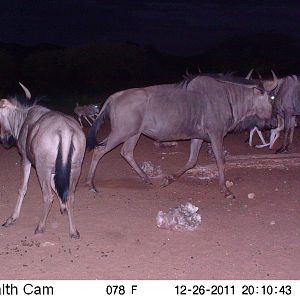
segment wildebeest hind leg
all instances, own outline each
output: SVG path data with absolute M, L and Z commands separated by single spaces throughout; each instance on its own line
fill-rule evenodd
M 112 132 L 106 140 L 106 145 L 104 146 L 97 146 L 94 150 L 92 159 L 90 167 L 87 178 L 86 183 L 91 191 L 98 193 L 98 191 L 94 185 L 94 177 L 97 165 L 100 159 L 108 152 L 123 142 L 123 141 L 125 141 L 118 137 L 114 137 Z
M 72 193 L 69 197 L 67 202 L 66 205 L 68 213 L 69 222 L 70 230 L 70 237 L 73 239 L 79 239 L 80 237 L 80 235 L 75 226 L 73 210 L 74 202 L 74 193 Z
M 68 198 L 66 204 L 66 209 L 68 213 L 69 222 L 70 232 L 70 237 L 73 239 L 79 239 L 80 237 L 80 235 L 76 228 L 75 224 L 73 211 L 74 203 L 75 197 L 74 199 L 75 187 L 77 182 L 80 174 L 80 170 L 81 169 L 73 171 L 73 172 L 71 180 L 71 184 Z
M 164 177 L 163 182 L 162 180 L 161 186 L 164 187 L 168 185 L 176 180 L 188 170 L 194 166 L 196 164 L 200 149 L 203 142 L 203 140 L 199 139 L 193 139 L 191 140 L 190 151 L 190 155 L 188 161 L 180 170 L 175 173 Z
M 51 182 L 50 180 L 52 190 L 54 191 L 56 195 L 59 200 L 59 202 L 60 210 L 61 214 L 65 214 L 67 212 L 66 207 L 66 205 L 62 203 L 57 192 L 54 181 L 54 174 L 51 174 Z
M 37 170 L 38 176 L 42 190 L 43 200 L 43 211 L 42 216 L 38 225 L 35 231 L 35 234 L 39 233 L 43 233 L 45 230 L 45 225 L 53 200 L 53 195 L 50 182 L 51 178 L 50 170 L 43 170 L 39 171 L 39 167 L 37 165 Z
M 149 178 L 146 174 L 138 165 L 134 159 L 133 154 L 134 149 L 140 136 L 140 134 L 138 134 L 131 137 L 124 143 L 122 148 L 121 150 L 121 154 L 131 166 L 138 174 L 143 180 L 146 183 L 151 184 L 151 182 Z
M 16 205 L 13 213 L 11 217 L 9 217 L 3 225 L 4 226 L 6 227 L 13 224 L 19 216 L 23 200 L 27 190 L 28 182 L 30 174 L 31 167 L 31 163 L 27 160 L 24 160 L 22 163 L 23 178 L 21 186 L 19 190 L 19 193 Z

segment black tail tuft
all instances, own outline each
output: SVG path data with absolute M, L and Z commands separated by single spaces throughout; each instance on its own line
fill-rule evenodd
M 61 140 L 60 140 L 58 148 L 58 152 L 55 165 L 55 172 L 54 181 L 55 185 L 58 195 L 63 203 L 66 203 L 69 191 L 70 181 L 71 165 L 72 161 L 73 149 L 73 144 L 71 140 L 71 142 L 66 165 L 63 164 L 62 157 L 62 149 Z
M 97 118 L 90 129 L 89 130 L 87 136 L 86 144 L 89 151 L 93 149 L 94 149 L 97 144 L 96 139 L 98 131 L 105 120 L 109 112 L 109 105 L 108 103 L 102 112 Z

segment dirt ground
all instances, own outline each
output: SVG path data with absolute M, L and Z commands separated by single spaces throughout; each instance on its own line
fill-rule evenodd
M 22 208 L 21 215 L 15 225 L 8 228 L 0 227 L 0 279 L 300 279 L 300 167 L 288 167 L 284 170 L 274 169 L 229 169 L 226 174 L 226 179 L 233 182 L 232 190 L 236 196 L 235 200 L 225 199 L 219 192 L 217 179 L 207 182 L 186 175 L 167 187 L 161 189 L 160 184 L 161 179 L 153 179 L 153 185 L 145 185 L 120 155 L 120 146 L 105 156 L 98 165 L 95 183 L 102 193 L 93 195 L 84 184 L 91 159 L 91 153 L 86 153 L 82 173 L 76 194 L 75 214 L 76 224 L 81 236 L 80 240 L 70 240 L 67 216 L 60 214 L 58 204 L 55 198 L 49 217 L 45 234 L 33 234 L 42 211 L 41 192 L 34 169 L 31 174 L 28 191 Z M 15 204 L 20 181 L 20 158 L 16 149 L 6 150 L 0 147 L 0 219 L 2 223 L 10 216 Z M 189 142 L 179 142 L 178 148 L 157 150 L 150 139 L 142 137 L 137 145 L 135 156 L 138 162 L 151 161 L 162 168 L 164 174 L 172 173 L 184 164 L 189 155 Z M 197 206 L 202 217 L 202 223 L 197 231 L 189 232 L 180 232 L 161 229 L 156 226 L 156 216 L 159 210 L 165 211 L 188 201 Z M 269 154 L 271 150 L 250 148 L 245 142 L 246 134 L 226 136 L 225 147 L 231 155 L 244 154 Z M 211 159 L 206 152 L 206 143 L 201 150 L 198 163 L 211 163 Z M 296 129 L 295 140 L 291 152 L 300 152 L 300 129 Z M 256 194 L 252 200 L 246 196 L 250 193 Z

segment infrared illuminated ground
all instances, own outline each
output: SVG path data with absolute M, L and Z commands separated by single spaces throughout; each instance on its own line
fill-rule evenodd
M 91 159 L 91 153 L 86 153 L 82 173 L 76 194 L 75 220 L 82 239 L 73 241 L 69 239 L 67 217 L 60 214 L 58 204 L 55 200 L 48 218 L 46 232 L 42 235 L 34 235 L 34 231 L 42 211 L 41 190 L 38 183 L 36 173 L 32 170 L 28 190 L 19 219 L 14 226 L 0 229 L 0 279 L 300 279 L 300 167 L 290 167 L 284 170 L 272 169 L 229 169 L 226 178 L 234 183 L 232 190 L 237 198 L 233 200 L 227 200 L 219 193 L 217 179 L 209 183 L 184 176 L 166 188 L 160 188 L 160 179 L 155 179 L 152 186 L 144 184 L 119 154 L 120 146 L 103 157 L 98 166 L 95 183 L 102 193 L 94 195 L 84 184 Z M 6 150 L 0 147 L 0 221 L 4 222 L 10 215 L 14 207 L 21 177 L 20 158 L 16 149 Z M 181 167 L 188 158 L 189 142 L 180 142 L 177 148 L 157 150 L 150 139 L 142 136 L 135 151 L 135 156 L 138 162 L 151 161 L 156 165 L 160 165 L 164 173 L 170 173 Z M 197 206 L 202 217 L 202 223 L 199 229 L 193 232 L 175 232 L 157 228 L 155 218 L 159 210 L 165 211 L 188 201 Z M 244 154 L 266 154 L 271 152 L 266 149 L 252 149 L 244 142 L 246 134 L 228 136 L 225 140 L 225 147 L 231 155 Z M 206 144 L 200 152 L 198 163 L 211 163 L 211 159 L 206 152 Z M 291 152 L 300 152 L 300 130 L 296 129 L 295 140 Z M 247 197 L 250 192 L 256 194 L 252 200 Z

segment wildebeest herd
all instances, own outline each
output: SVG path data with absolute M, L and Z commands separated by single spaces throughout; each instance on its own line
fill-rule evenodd
M 274 77 L 268 80 L 250 79 L 250 74 L 245 78 L 224 74 L 201 74 L 186 76 L 184 80 L 178 83 L 158 85 L 121 91 L 110 96 L 104 104 L 100 112 L 97 106 L 89 107 L 76 106 L 75 110 L 82 128 L 81 117 L 85 115 L 97 116 L 88 132 L 87 140 L 77 121 L 72 117 L 41 106 L 36 103 L 30 104 L 17 98 L 1 99 L 0 107 L 1 143 L 8 148 L 13 145 L 17 146 L 22 159 L 23 178 L 15 208 L 12 214 L 2 226 L 10 226 L 18 218 L 27 187 L 32 164 L 36 169 L 43 196 L 44 203 L 42 217 L 34 233 L 44 233 L 46 220 L 53 200 L 53 190 L 58 197 L 61 211 L 68 214 L 71 238 L 79 238 L 79 233 L 76 228 L 73 215 L 74 195 L 80 172 L 86 146 L 89 150 L 94 149 L 92 160 L 87 178 L 87 184 L 92 191 L 97 192 L 94 182 L 95 171 L 101 157 L 120 144 L 124 143 L 120 153 L 146 183 L 150 183 L 150 179 L 135 161 L 133 152 L 141 133 L 157 141 L 191 140 L 189 158 L 186 164 L 175 173 L 164 177 L 162 187 L 170 184 L 195 165 L 203 141 L 211 143 L 219 173 L 219 183 L 221 191 L 228 198 L 235 197 L 225 184 L 223 140 L 227 134 L 246 130 L 251 132 L 250 138 L 255 131 L 271 130 L 269 145 L 271 149 L 280 132 L 284 130 L 284 143 L 277 152 L 286 152 L 292 140 L 295 123 L 295 116 L 300 114 L 300 79 L 296 75 L 279 78 L 272 72 Z M 111 127 L 109 135 L 103 141 L 97 142 L 96 135 L 107 117 L 110 121 Z M 32 98 L 29 90 L 21 84 L 27 98 Z

